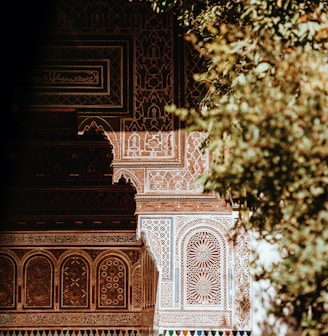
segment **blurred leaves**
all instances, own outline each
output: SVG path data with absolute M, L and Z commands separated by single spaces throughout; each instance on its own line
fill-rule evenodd
M 273 264 L 269 270 L 263 269 L 255 275 L 257 279 L 269 279 L 277 294 L 276 304 L 273 309 L 275 315 L 289 322 L 293 318 L 297 327 L 302 326 L 303 335 L 328 335 L 328 146 L 328 1 L 310 0 L 222 0 L 174 1 L 148 0 L 157 11 L 173 10 L 186 32 L 186 38 L 206 61 L 206 72 L 193 75 L 195 80 L 206 85 L 207 94 L 196 109 L 177 108 L 173 104 L 166 109 L 184 121 L 188 131 L 206 131 L 207 137 L 203 145 L 213 159 L 209 171 L 200 178 L 206 192 L 215 192 L 222 198 L 247 201 L 241 203 L 240 220 L 247 229 L 257 233 L 260 238 L 275 244 L 280 254 L 280 261 Z

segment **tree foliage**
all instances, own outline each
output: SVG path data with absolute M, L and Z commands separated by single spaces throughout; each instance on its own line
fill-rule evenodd
M 326 1 L 310 0 L 200 0 L 196 1 L 184 0 L 147 0 L 156 11 L 174 10 L 186 33 L 185 37 L 199 53 L 206 63 L 206 72 L 194 74 L 195 80 L 207 86 L 207 93 L 196 110 L 167 105 L 167 110 L 183 120 L 188 131 L 206 131 L 207 137 L 203 144 L 212 159 L 209 171 L 200 178 L 206 192 L 215 191 L 219 196 L 241 201 L 240 221 L 248 230 L 255 231 L 262 238 L 276 245 L 280 254 L 280 261 L 256 274 L 256 279 L 268 279 L 277 294 L 273 312 L 279 318 L 295 321 L 297 327 L 301 327 L 304 335 L 328 335 L 328 166 L 328 84 L 328 5 Z

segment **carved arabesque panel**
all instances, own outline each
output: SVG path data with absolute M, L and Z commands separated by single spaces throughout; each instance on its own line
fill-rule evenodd
M 25 268 L 25 303 L 24 308 L 52 308 L 53 304 L 53 280 L 54 276 L 53 271 L 53 265 L 50 260 L 46 257 L 41 255 L 33 256 L 26 261 Z
M 98 282 L 99 280 L 98 289 L 98 308 L 127 308 L 127 281 L 128 277 L 126 264 L 117 256 L 107 256 L 102 260 L 98 266 Z
M 185 296 L 185 306 L 190 308 L 197 307 L 223 307 L 224 300 L 223 289 L 225 285 L 225 271 L 226 267 L 225 252 L 225 247 L 219 239 L 207 229 L 202 228 L 197 232 L 192 234 L 192 236 L 185 239 L 184 246 L 184 270 Z
M 184 106 L 198 108 L 201 101 L 204 97 L 206 95 L 207 89 L 206 85 L 203 83 L 196 82 L 192 76 L 196 73 L 200 73 L 206 70 L 206 64 L 204 58 L 200 56 L 199 51 L 195 49 L 191 43 L 185 43 L 184 48 L 184 58 L 187 65 L 184 69 L 184 90 L 185 94 L 184 99 Z
M 77 234 L 72 232 L 38 233 L 27 232 L 20 234 L 16 232 L 15 234 L 6 233 L 2 237 L 7 250 L 1 251 L 0 260 L 0 299 L 3 304 L 1 308 L 9 311 L 17 305 L 19 313 L 33 309 L 43 310 L 50 314 L 58 311 L 69 314 L 77 310 L 86 312 L 90 311 L 97 312 L 98 308 L 102 311 L 116 309 L 128 311 L 140 311 L 146 307 L 148 309 L 154 307 L 157 287 L 157 270 L 153 260 L 141 242 L 131 233 L 116 233 L 98 232 Z M 44 254 L 40 253 L 39 248 L 44 250 Z M 84 249 L 76 248 L 83 245 Z M 53 299 L 54 305 L 49 304 Z M 11 254 L 17 257 L 12 258 Z
M 89 266 L 85 260 L 80 256 L 69 256 L 62 265 L 60 275 L 61 273 L 61 284 L 62 288 L 61 293 L 61 308 L 85 308 L 89 306 Z
M 149 330 L 153 328 L 158 276 L 158 271 L 146 248 L 132 232 L 85 232 L 77 234 L 73 232 L 31 232 L 15 233 L 6 232 L 0 239 L 3 244 L 0 256 L 0 302 L 8 302 L 16 304 L 14 308 L 7 306 L 1 306 L 0 333 L 9 330 L 43 330 L 51 330 L 56 333 L 62 330 L 73 330 L 77 332 L 82 329 L 109 330 L 116 329 L 117 335 L 120 330 L 129 331 L 133 330 L 143 336 L 143 330 Z M 6 298 L 1 291 L 10 289 Z M 53 299 L 53 306 L 48 305 Z M 7 300 L 9 294 L 11 300 Z
M 161 270 L 172 270 L 170 278 L 164 278 L 165 272 L 160 272 L 161 277 L 159 285 L 159 308 L 158 313 L 159 325 L 164 328 L 224 328 L 239 328 L 244 329 L 250 327 L 250 284 L 251 280 L 248 267 L 249 257 L 248 244 L 249 238 L 246 232 L 241 232 L 236 244 L 232 244 L 232 235 L 235 219 L 232 213 L 219 215 L 176 214 L 169 217 L 172 224 L 170 236 L 172 241 L 168 243 L 160 239 L 169 226 L 165 226 L 160 229 L 161 216 L 152 214 L 139 216 L 139 234 L 145 233 L 146 240 Z M 161 260 L 164 245 L 170 258 Z M 158 241 L 162 247 L 158 248 Z
M 5 255 L 0 255 L 0 308 L 15 308 L 16 290 L 16 269 L 14 261 L 9 256 Z
M 142 232 L 146 235 L 145 239 L 149 245 L 150 252 L 152 253 L 157 263 L 161 270 L 162 279 L 171 279 L 172 275 L 172 266 L 171 262 L 172 254 L 171 247 L 172 241 L 172 218 L 168 217 L 160 217 L 156 218 L 141 218 L 139 230 L 140 235 Z
M 141 267 L 139 266 L 135 268 L 132 273 L 132 304 L 135 309 L 141 309 L 142 307 L 142 282 Z
M 174 124 L 174 117 L 165 111 L 165 105 L 175 100 L 175 95 L 174 82 L 176 79 L 175 68 L 174 51 L 173 47 L 175 34 L 172 16 L 164 15 L 157 15 L 145 8 L 143 12 L 144 19 L 135 35 L 136 43 L 136 74 L 135 89 L 136 95 L 135 118 L 131 119 L 125 118 L 123 121 L 122 158 L 125 160 L 133 160 L 137 157 L 147 160 L 150 158 L 157 161 L 168 160 L 177 160 L 177 153 L 174 145 L 177 140 L 173 130 Z
M 194 194 L 195 192 L 201 193 L 203 187 L 198 183 L 196 182 L 197 178 L 203 173 L 204 173 L 208 165 L 208 156 L 201 151 L 201 143 L 205 136 L 205 134 L 201 132 L 192 132 L 187 135 L 185 142 L 185 167 L 173 169 L 153 168 L 148 168 L 145 184 L 146 182 L 146 192 L 174 193 L 179 192 L 190 193 Z
M 239 227 L 237 233 L 235 245 L 235 249 L 236 261 L 234 267 L 234 304 L 235 312 L 234 317 L 236 325 L 240 326 L 243 328 L 247 328 L 251 329 L 251 285 L 250 287 L 251 280 L 250 269 L 249 265 L 250 257 L 250 248 L 249 250 L 250 238 L 249 233 L 243 227 Z

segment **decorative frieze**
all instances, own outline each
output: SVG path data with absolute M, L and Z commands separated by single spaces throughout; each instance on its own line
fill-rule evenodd
M 200 312 L 179 312 L 179 313 L 167 311 L 161 311 L 159 314 L 159 324 L 163 326 L 166 329 L 172 328 L 185 329 L 194 329 L 192 328 L 200 329 L 231 328 L 232 312 L 208 311 L 204 309 Z
M 231 209 L 230 205 L 223 200 L 212 196 L 201 195 L 197 196 L 175 196 L 171 194 L 171 196 L 162 197 L 157 195 L 148 196 L 140 196 L 136 195 L 135 199 L 137 204 L 136 209 L 136 214 L 146 214 L 151 213 L 156 214 L 161 213 L 165 214 L 166 213 L 197 214 L 222 213 L 231 214 Z
M 137 240 L 135 231 L 124 231 L 125 234 L 107 231 L 91 232 L 79 232 L 78 235 L 75 231 L 69 232 L 65 231 L 45 232 L 34 232 L 2 232 L 0 236 L 0 247 L 24 247 L 58 246 L 62 247 L 93 246 L 100 246 L 104 247 L 109 245 L 114 246 L 130 246 L 141 245 L 141 242 Z
M 0 317 L 0 323 L 2 327 L 17 327 L 21 326 L 28 327 L 36 327 L 40 328 L 55 327 L 59 328 L 66 327 L 102 327 L 115 326 L 119 327 L 121 326 L 128 327 L 148 325 L 146 324 L 153 320 L 151 313 L 129 312 L 108 312 L 104 313 L 98 312 L 98 314 L 82 312 L 63 312 L 53 313 L 49 312 L 45 314 L 44 312 L 29 312 L 25 313 L 2 313 Z

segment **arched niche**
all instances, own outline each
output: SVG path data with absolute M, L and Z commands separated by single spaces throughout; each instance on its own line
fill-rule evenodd
M 29 309 L 38 309 L 53 308 L 54 286 L 54 266 L 52 262 L 48 256 L 40 253 L 35 255 L 30 256 L 25 262 L 23 270 L 24 278 L 24 308 Z

